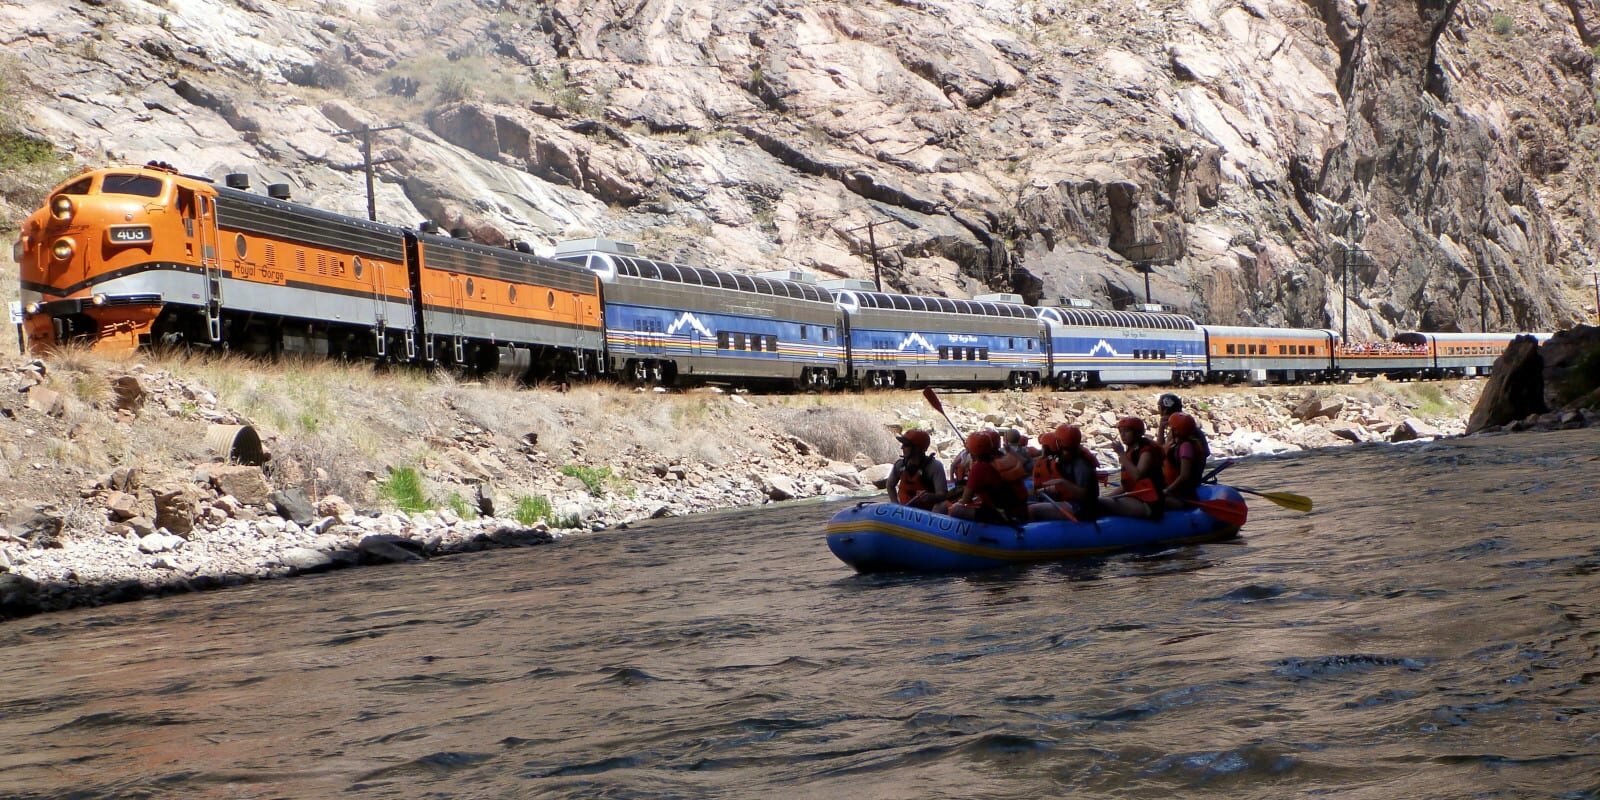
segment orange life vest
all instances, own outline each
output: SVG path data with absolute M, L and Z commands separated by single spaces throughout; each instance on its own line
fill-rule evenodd
M 1196 447 L 1200 470 L 1202 473 L 1209 454 L 1209 446 L 1203 436 L 1196 436 L 1186 439 L 1175 439 L 1171 441 L 1163 455 L 1162 468 L 1165 485 L 1170 486 L 1178 479 L 1181 469 L 1179 454 L 1180 447 L 1183 442 L 1192 442 Z M 1200 477 L 1197 472 L 1196 478 Z
M 897 486 L 897 499 L 900 504 L 907 505 L 919 494 L 926 491 L 933 491 L 933 487 L 928 484 L 925 472 L 928 462 L 925 461 L 921 467 L 915 470 L 902 470 Z
M 1147 439 L 1142 439 L 1129 451 L 1130 461 L 1136 465 L 1147 451 L 1154 451 L 1158 457 L 1158 470 L 1160 462 L 1159 458 L 1164 455 L 1160 447 Z M 1123 492 L 1132 491 L 1140 479 L 1149 480 L 1154 484 L 1156 476 L 1144 476 L 1136 475 L 1124 468 L 1119 472 Z M 1164 484 L 1155 486 L 1159 493 Z

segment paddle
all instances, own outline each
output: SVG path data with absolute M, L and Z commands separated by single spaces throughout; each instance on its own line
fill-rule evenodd
M 1141 479 L 1135 483 L 1133 489 L 1117 493 L 1104 498 L 1108 500 L 1124 496 L 1131 497 L 1146 503 L 1152 503 L 1157 501 L 1158 497 L 1157 491 L 1153 483 L 1148 479 Z
M 932 408 L 944 417 L 960 441 L 964 443 L 966 438 L 944 410 L 943 405 L 932 386 L 923 388 L 922 395 Z M 1078 518 L 1070 510 L 1047 495 L 1041 493 L 1041 497 L 1050 502 L 1070 521 L 1079 522 Z
M 1305 496 L 1288 492 L 1264 492 L 1244 487 L 1233 486 L 1238 491 L 1263 497 L 1282 507 L 1301 512 L 1310 512 L 1313 508 L 1313 501 Z M 1203 483 L 1215 483 L 1217 474 L 1233 464 L 1235 460 L 1229 459 L 1211 470 L 1202 480 Z
M 1232 486 L 1237 491 L 1262 497 L 1282 507 L 1299 512 L 1310 512 L 1313 508 L 1313 501 L 1305 496 L 1288 492 L 1264 492 L 1244 487 Z
M 1190 500 L 1186 499 L 1183 501 L 1201 509 L 1206 513 L 1221 522 L 1232 525 L 1242 527 L 1247 520 L 1248 508 L 1243 502 L 1224 499 L 1200 500 Z

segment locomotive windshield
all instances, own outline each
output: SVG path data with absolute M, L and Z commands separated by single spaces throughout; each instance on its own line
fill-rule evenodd
M 164 183 L 161 179 L 135 174 L 109 173 L 104 176 L 101 183 L 101 194 L 116 194 L 146 197 L 159 197 L 162 192 Z

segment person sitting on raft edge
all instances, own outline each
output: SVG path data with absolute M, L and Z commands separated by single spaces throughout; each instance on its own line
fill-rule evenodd
M 1164 490 L 1166 509 L 1187 509 L 1197 497 L 1198 489 L 1202 482 L 1205 465 L 1209 456 L 1209 446 L 1197 422 L 1192 416 L 1182 412 L 1171 414 L 1166 425 L 1172 439 L 1167 447 L 1163 464 Z
M 1020 460 L 1011 454 L 1002 452 L 998 436 L 989 431 L 976 431 L 966 436 L 966 449 L 973 456 L 967 483 L 959 501 L 950 505 L 948 512 L 952 516 L 969 520 L 1017 525 L 1027 521 L 1025 477 Z
M 1078 426 L 1062 424 L 1053 431 L 1041 434 L 1038 440 L 1045 452 L 1036 462 L 1033 476 L 1035 489 L 1046 501 L 1029 505 L 1030 518 L 1036 520 L 1066 519 L 1059 503 L 1066 503 L 1079 516 L 1094 516 L 1097 512 L 1099 486 L 1097 474 L 1098 461 L 1092 452 L 1082 446 L 1082 432 Z
M 1100 508 L 1108 514 L 1146 519 L 1158 519 L 1164 506 L 1160 490 L 1165 484 L 1163 480 L 1161 447 L 1147 437 L 1145 423 L 1137 417 L 1127 416 L 1117 422 L 1117 439 L 1111 446 L 1118 455 L 1121 468 L 1121 493 L 1100 500 Z M 1157 495 L 1154 502 L 1146 502 L 1127 495 L 1145 487 L 1153 489 Z
M 914 429 L 896 437 L 902 447 L 902 455 L 893 465 L 885 485 L 892 502 L 924 510 L 939 510 L 948 496 L 945 471 L 936 454 L 930 454 L 931 438 L 926 431 Z

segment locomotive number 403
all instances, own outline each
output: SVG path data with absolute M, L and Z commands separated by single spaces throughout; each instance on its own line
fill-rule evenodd
M 108 229 L 108 237 L 113 244 L 132 244 L 149 243 L 153 239 L 151 226 L 146 225 L 135 225 L 131 226 L 113 226 Z

